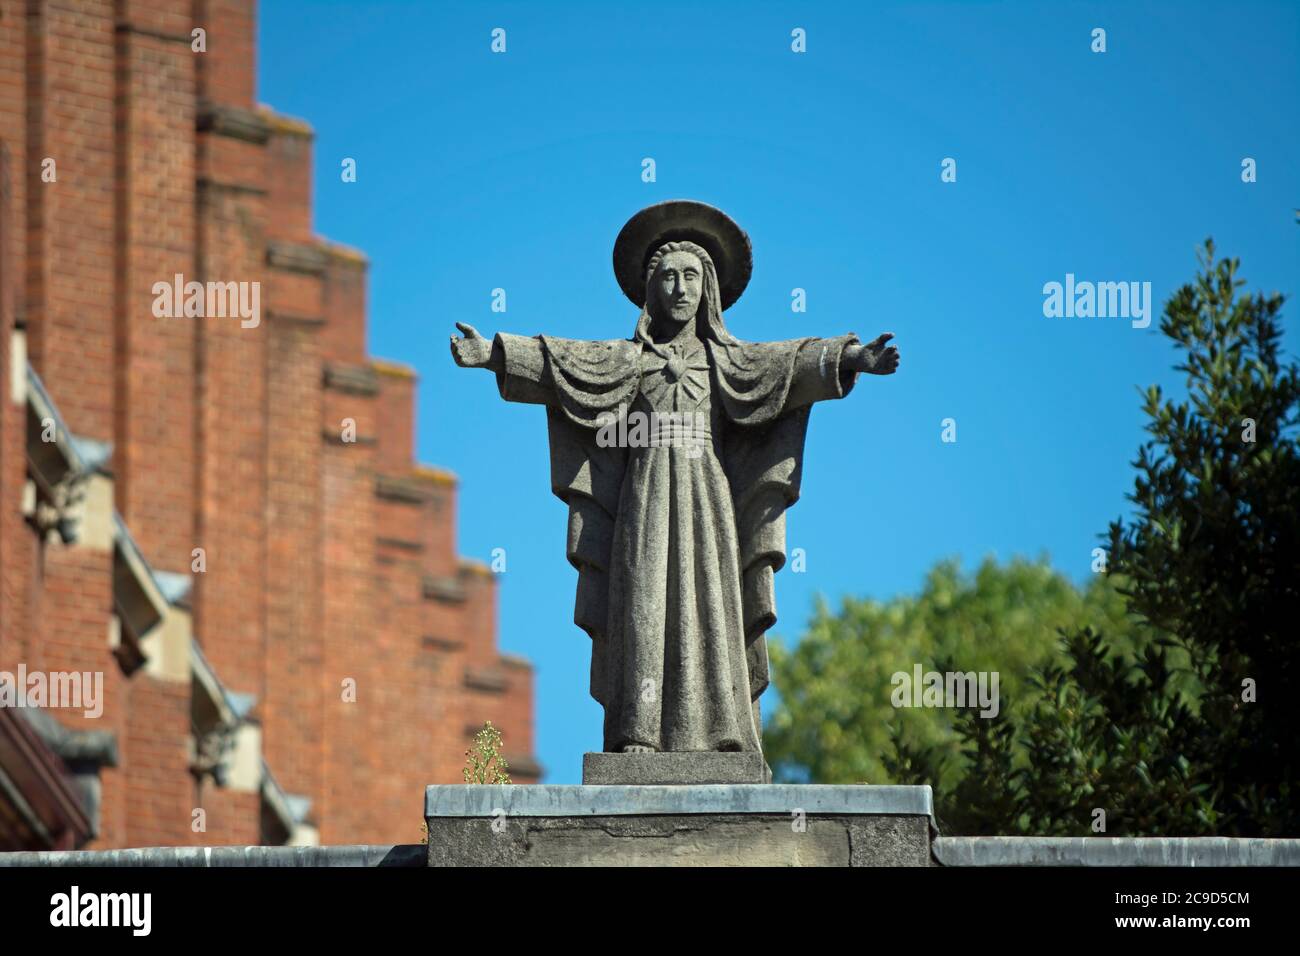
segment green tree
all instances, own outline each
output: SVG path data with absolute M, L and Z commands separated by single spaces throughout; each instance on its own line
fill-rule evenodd
M 1201 258 L 1203 270 L 1194 283 L 1182 287 L 1167 304 L 1160 330 L 1186 355 L 1177 368 L 1186 375 L 1187 399 L 1178 403 L 1163 398 L 1158 387 L 1148 389 L 1144 409 L 1152 438 L 1138 452 L 1133 521 L 1112 523 L 1109 533 L 1113 567 L 1131 581 L 1126 591 L 1133 609 L 1190 656 L 1192 670 L 1202 686 L 1194 735 L 1187 740 L 1186 758 L 1206 781 L 1216 812 L 1206 819 L 1206 831 L 1239 835 L 1294 834 L 1300 826 L 1295 701 L 1300 656 L 1296 638 L 1300 609 L 1300 450 L 1295 429 L 1300 422 L 1300 367 L 1281 361 L 1281 295 L 1239 295 L 1238 260 L 1216 260 L 1213 242 L 1207 239 Z
M 963 775 L 953 711 L 934 709 L 898 710 L 891 705 L 893 673 L 911 674 L 916 663 L 926 670 L 999 671 L 1001 699 L 1020 700 L 1032 670 L 1059 656 L 1058 629 L 1086 623 L 1123 637 L 1130 631 L 1122 598 L 1110 580 L 1097 574 L 1082 591 L 1042 561 L 1014 560 L 1003 567 L 987 558 L 972 575 L 962 575 L 957 561 L 943 561 L 929 572 L 920 595 L 885 602 L 845 599 L 838 615 L 819 602 L 808 632 L 791 651 L 775 639 L 770 648 L 773 681 L 781 697 L 764 730 L 764 750 L 777 778 L 828 783 L 899 782 L 899 776 L 887 766 L 892 735 L 901 733 L 940 762 L 939 783 L 955 787 Z
M 1087 834 L 1103 810 L 1106 834 L 1280 836 L 1300 831 L 1296 728 L 1292 710 L 1297 681 L 1296 622 L 1300 617 L 1300 462 L 1296 437 L 1300 398 L 1300 371 L 1281 359 L 1280 295 L 1239 295 L 1238 260 L 1216 260 L 1212 242 L 1206 241 L 1199 277 L 1176 292 L 1166 305 L 1160 328 L 1185 357 L 1176 368 L 1186 375 L 1187 399 L 1171 402 L 1154 385 L 1144 393 L 1150 438 L 1138 451 L 1132 518 L 1109 526 L 1110 571 L 1141 623 L 1135 654 L 1118 649 L 1109 628 L 1064 631 L 1064 657 L 1041 668 L 1029 681 L 1029 696 L 991 722 L 961 713 L 956 728 L 962 746 L 956 785 L 944 771 L 947 755 L 896 732 L 887 765 L 905 782 L 936 782 L 941 821 L 963 833 Z
M 1199 275 L 1167 301 L 1159 329 L 1181 352 L 1187 398 L 1173 402 L 1154 385 L 1143 394 L 1149 439 L 1138 450 L 1132 517 L 1110 525 L 1108 574 L 1079 592 L 1045 566 L 984 564 L 972 581 L 963 581 L 951 561 L 935 568 L 919 598 L 879 603 L 848 600 L 837 617 L 820 606 L 810 631 L 792 652 L 774 643 L 772 668 L 783 697 L 764 738 L 775 771 L 788 779 L 932 784 L 941 827 L 960 833 L 1279 836 L 1300 833 L 1300 743 L 1291 709 L 1298 689 L 1296 623 L 1300 618 L 1300 368 L 1281 357 L 1281 295 L 1239 294 L 1238 260 L 1219 260 L 1207 240 Z M 998 670 L 1003 707 L 993 720 L 968 710 L 892 710 L 888 675 L 931 660 L 934 670 Z

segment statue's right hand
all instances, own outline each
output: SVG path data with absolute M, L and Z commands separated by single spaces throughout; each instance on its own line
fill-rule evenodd
M 474 327 L 466 323 L 457 322 L 456 326 L 464 337 L 451 336 L 451 349 L 454 360 L 459 366 L 472 368 L 487 367 L 490 361 L 492 349 L 492 341 L 484 338 Z

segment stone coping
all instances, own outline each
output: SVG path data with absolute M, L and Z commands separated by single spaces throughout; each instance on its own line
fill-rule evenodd
M 939 865 L 954 867 L 1040 866 L 1047 867 L 1080 866 L 1220 867 L 1239 866 L 1300 866 L 1300 839 L 1259 839 L 1216 837 L 1097 837 L 1013 837 L 1007 836 L 939 837 L 933 841 L 932 852 Z
M 422 868 L 426 866 L 427 845 L 356 845 L 299 847 L 275 846 L 157 847 L 93 851 L 25 851 L 0 853 L 0 868 L 13 867 L 127 867 L 131 868 L 164 867 L 202 868 L 253 867 L 271 868 L 378 867 Z
M 1079 838 L 986 836 L 982 837 L 938 837 L 931 842 L 935 862 L 948 867 L 1037 866 L 1050 867 L 1091 866 L 1124 867 L 1261 867 L 1300 866 L 1300 839 L 1192 838 L 1110 838 L 1102 836 Z M 417 844 L 298 847 L 238 846 L 204 847 L 157 847 L 96 851 L 32 851 L 0 853 L 1 867 L 426 867 L 427 846 Z M 478 791 L 504 788 L 475 787 Z M 877 787 L 872 789 L 926 789 Z
M 926 816 L 933 823 L 932 790 L 927 786 L 811 785 L 787 784 L 730 784 L 639 786 L 615 785 L 430 785 L 426 791 L 426 817 L 493 817 L 503 812 L 509 816 L 562 817 L 714 814 L 789 814 L 798 809 L 807 814 L 892 815 Z

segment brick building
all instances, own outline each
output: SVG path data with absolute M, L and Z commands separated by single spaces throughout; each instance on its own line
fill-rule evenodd
M 413 461 L 415 376 L 409 369 L 365 354 L 367 259 L 312 232 L 312 128 L 255 103 L 252 0 L 0 0 L 0 674 L 102 674 L 102 715 L 30 697 L 0 709 L 0 849 L 210 844 L 418 842 L 424 784 L 458 781 L 472 733 L 488 719 L 501 728 L 514 782 L 534 782 L 531 667 L 495 648 L 496 580 L 486 567 L 455 554 L 455 477 Z M 184 299 L 168 304 L 162 288 L 180 283 Z

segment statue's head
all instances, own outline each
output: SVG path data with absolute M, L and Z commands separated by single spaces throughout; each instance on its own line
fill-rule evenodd
M 646 207 L 629 219 L 614 242 L 613 259 L 615 275 L 624 294 L 641 310 L 635 339 L 651 344 L 679 334 L 692 320 L 699 338 L 724 343 L 736 342 L 723 325 L 722 313 L 741 296 L 752 270 L 752 254 L 749 238 L 731 218 L 715 207 L 692 200 L 670 200 Z
M 640 337 L 648 337 L 650 319 L 663 332 L 674 335 L 686 324 L 695 319 L 698 334 L 703 338 L 717 338 L 723 341 L 733 341 L 723 325 L 717 274 L 711 256 L 703 247 L 691 241 L 681 240 L 665 243 L 657 248 L 647 263 L 645 305 L 639 325 Z
M 687 243 L 671 243 L 663 247 L 652 262 L 647 281 L 647 304 L 655 321 L 674 327 L 681 326 L 696 316 L 704 293 L 705 271 L 700 255 L 685 247 Z

